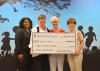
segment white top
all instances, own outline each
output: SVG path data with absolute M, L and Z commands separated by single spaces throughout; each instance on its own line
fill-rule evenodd
M 77 45 L 76 50 L 79 46 L 80 48 L 80 42 L 85 40 L 84 39 L 84 38 L 81 32 L 82 31 L 76 31 L 77 36 L 76 34 L 77 38 L 76 39 L 77 42 L 76 47 Z M 81 50 L 81 53 L 83 53 L 83 49 L 84 45 Z
M 31 48 L 30 54 L 31 52 L 32 56 L 33 57 L 35 57 L 41 54 L 33 54 L 32 51 L 32 33 L 31 35 L 30 41 L 29 48 Z M 31 33 L 36 32 L 37 32 L 37 27 L 39 26 L 37 26 L 33 28 L 31 32 Z M 45 31 L 39 28 L 39 32 L 48 32 L 47 29 Z

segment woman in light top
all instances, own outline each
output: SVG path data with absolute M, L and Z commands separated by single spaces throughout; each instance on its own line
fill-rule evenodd
M 50 54 L 49 56 L 50 70 L 51 71 L 58 71 L 56 70 L 60 71 L 63 71 L 64 58 L 64 54 Z M 59 32 L 57 33 L 62 32 L 62 33 L 65 32 L 63 29 L 61 29 L 58 27 L 59 23 L 58 17 L 54 16 L 51 18 L 51 23 L 53 27 L 54 28 L 49 31 L 52 32 Z
M 82 67 L 83 53 L 82 55 L 83 50 L 84 40 L 82 33 L 80 31 L 76 31 L 75 27 L 76 29 L 76 20 L 73 18 L 69 18 L 67 22 L 67 26 L 69 30 L 70 33 L 76 33 L 77 37 L 76 41 L 77 39 L 77 45 L 76 43 L 77 46 L 75 52 L 75 54 L 68 54 L 68 60 L 70 68 L 71 71 L 82 71 Z

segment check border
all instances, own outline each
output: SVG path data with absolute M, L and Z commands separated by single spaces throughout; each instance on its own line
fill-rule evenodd
M 38 54 L 36 53 L 33 53 L 33 47 L 34 49 L 33 44 L 34 46 L 33 41 L 33 34 L 36 33 L 46 33 L 47 35 L 47 33 L 51 34 L 49 33 L 54 34 L 62 34 L 62 33 L 62 32 L 36 32 L 32 32 L 32 54 Z M 75 54 L 75 52 L 73 53 L 38 53 L 39 54 Z M 77 44 L 77 34 L 75 33 L 74 32 L 75 36 L 75 50 L 74 51 L 76 50 Z M 68 34 L 70 32 L 63 32 L 63 33 L 66 33 Z

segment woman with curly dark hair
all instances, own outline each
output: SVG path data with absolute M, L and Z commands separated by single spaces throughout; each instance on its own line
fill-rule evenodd
M 30 71 L 31 67 L 31 62 L 32 64 L 31 59 L 30 50 L 28 46 L 30 41 L 31 30 L 32 26 L 32 21 L 29 19 L 31 18 L 25 17 L 21 19 L 19 23 L 19 28 L 16 33 L 15 38 L 15 55 L 17 59 L 17 67 L 18 71 Z

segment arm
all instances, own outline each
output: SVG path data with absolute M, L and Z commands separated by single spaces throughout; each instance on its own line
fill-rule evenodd
M 80 47 L 79 45 L 78 49 L 80 52 L 82 48 L 83 49 L 84 44 L 84 40 L 81 40 L 80 43 Z
M 37 32 L 37 28 L 35 26 L 32 30 L 31 34 L 29 47 L 30 49 L 30 54 L 32 54 L 32 57 L 35 57 L 39 55 L 40 54 L 33 54 L 32 51 L 32 42 L 33 38 L 32 37 L 32 33 Z
M 85 37 L 89 34 L 87 32 L 84 37 Z
M 23 36 L 24 33 L 23 30 L 18 30 L 15 36 L 15 39 L 16 51 L 18 59 L 18 61 L 22 63 L 24 59 L 23 48 L 23 41 L 24 43 L 23 38 L 24 34 Z
M 30 50 L 30 54 L 32 54 L 32 31 L 31 34 L 29 46 Z
M 95 33 L 94 34 L 95 39 L 97 42 L 97 39 Z
M 32 34 L 33 32 L 37 32 L 37 31 L 36 27 L 32 29 L 30 40 L 29 47 L 31 50 L 32 46 Z
M 15 39 L 16 51 L 19 55 L 20 54 L 22 53 L 23 43 L 23 31 L 22 30 L 18 30 L 18 31 L 15 36 Z
M 10 40 L 15 40 L 15 38 L 10 38 Z
M 2 42 L 4 42 L 4 38 L 3 37 Z
M 33 32 L 37 32 L 37 31 L 36 27 L 32 29 L 30 40 L 29 46 L 30 50 L 30 54 L 32 54 L 32 45 L 33 41 L 32 43 L 33 38 L 32 40 L 32 34 Z
M 83 49 L 84 43 L 84 38 L 81 32 L 78 32 L 77 35 L 78 40 L 80 43 L 77 49 L 76 50 L 76 54 L 80 54 L 81 49 Z

